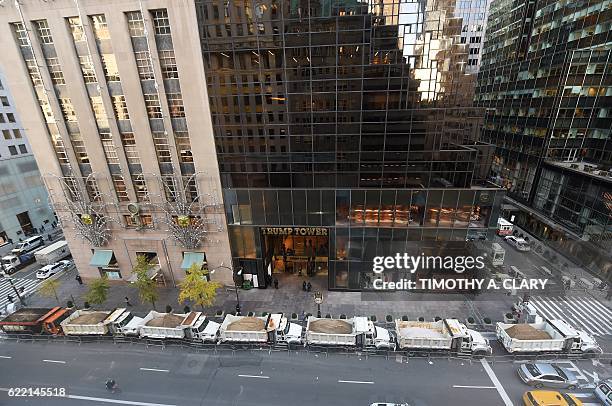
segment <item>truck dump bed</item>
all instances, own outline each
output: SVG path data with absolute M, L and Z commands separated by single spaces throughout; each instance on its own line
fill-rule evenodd
M 566 337 L 558 331 L 554 327 L 549 321 L 539 323 L 521 324 L 510 324 L 498 322 L 496 328 L 498 338 L 504 347 L 509 353 L 520 352 L 532 352 L 561 351 L 563 350 Z
M 161 313 L 151 310 L 143 320 L 140 329 L 140 334 L 142 337 L 159 338 L 185 338 L 184 326 L 182 324 L 188 315 L 185 314 Z
M 306 340 L 307 344 L 322 345 L 328 345 L 353 346 L 357 344 L 354 319 L 339 319 L 317 318 L 312 316 L 308 318 L 306 330 Z
M 42 321 L 52 315 L 64 309 L 57 307 L 52 308 L 22 308 L 0 320 L 0 328 L 7 333 L 40 333 L 42 329 Z
M 222 341 L 247 342 L 268 342 L 270 332 L 274 332 L 279 327 L 281 315 L 277 314 L 259 317 L 235 316 L 228 313 L 220 327 L 220 337 Z
M 452 345 L 452 336 L 443 320 L 435 322 L 403 321 L 401 320 L 396 320 L 395 323 L 399 348 L 432 349 L 450 349 Z
M 108 326 L 104 321 L 114 312 L 104 311 L 96 311 L 78 310 L 60 324 L 65 335 L 103 335 L 108 333 Z

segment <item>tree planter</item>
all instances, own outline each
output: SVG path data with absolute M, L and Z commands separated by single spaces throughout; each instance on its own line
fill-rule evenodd
M 513 314 L 511 313 L 508 313 L 504 314 L 504 323 L 511 324 L 516 323 L 516 321 Z
M 469 325 L 474 325 L 475 323 L 475 319 L 472 317 L 468 317 L 466 320 L 466 324 Z

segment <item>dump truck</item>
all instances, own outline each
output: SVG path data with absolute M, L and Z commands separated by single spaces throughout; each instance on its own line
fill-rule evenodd
M 65 308 L 57 307 L 51 308 L 21 308 L 0 321 L 0 327 L 4 332 L 9 333 L 38 334 L 50 334 L 55 335 L 61 333 L 60 323 L 70 315 L 70 310 Z
M 601 349 L 594 338 L 585 332 L 576 329 L 562 320 L 552 320 L 544 319 L 540 322 L 532 323 L 509 324 L 498 322 L 496 326 L 497 337 L 500 342 L 509 353 L 519 353 L 558 352 L 573 353 L 596 354 L 601 353 Z
M 468 329 L 464 324 L 455 319 L 444 319 L 432 322 L 418 321 L 406 321 L 397 319 L 395 322 L 395 331 L 397 338 L 398 348 L 404 350 L 412 349 L 417 350 L 447 350 L 458 353 L 467 353 L 475 355 L 488 355 L 493 352 L 488 340 L 484 338 L 481 334 L 473 330 Z
M 6 276 L 7 276 L 16 272 L 20 269 L 36 261 L 33 253 L 26 253 L 21 255 L 8 255 L 1 258 L 2 264 L 0 271 Z
M 138 335 L 138 330 L 143 319 L 136 316 L 124 308 L 117 308 L 110 311 L 77 310 L 61 324 L 65 335 Z
M 309 345 L 326 345 L 345 346 L 368 347 L 379 349 L 395 349 L 395 344 L 390 335 L 388 330 L 374 325 L 367 317 L 356 317 L 347 319 L 318 318 L 310 315 L 307 322 L 306 333 L 306 343 Z
M 34 252 L 34 256 L 37 262 L 41 265 L 49 265 L 59 261 L 65 258 L 70 255 L 70 253 L 67 242 L 65 240 L 61 240 L 54 243 L 39 250 Z
M 276 313 L 260 317 L 227 315 L 220 327 L 219 337 L 221 342 L 238 342 L 267 343 L 284 342 L 290 344 L 297 344 L 301 343 L 302 327 L 295 323 L 290 323 L 282 313 Z
M 199 312 L 191 312 L 186 314 L 178 313 L 161 313 L 154 311 L 150 311 L 145 317 L 140 326 L 140 336 L 143 337 L 163 339 L 168 338 L 175 338 L 180 339 L 184 338 L 193 339 L 204 339 L 204 334 L 210 334 L 210 330 L 204 333 L 207 327 L 206 316 Z

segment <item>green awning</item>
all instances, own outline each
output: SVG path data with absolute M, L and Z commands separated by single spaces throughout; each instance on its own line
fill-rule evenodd
M 187 269 L 191 267 L 194 263 L 200 266 L 203 264 L 204 260 L 204 253 L 192 252 L 185 252 L 184 254 L 183 261 L 181 265 L 181 269 Z
M 95 250 L 92 258 L 89 264 L 96 267 L 104 267 L 108 266 L 112 258 L 113 254 L 113 250 Z

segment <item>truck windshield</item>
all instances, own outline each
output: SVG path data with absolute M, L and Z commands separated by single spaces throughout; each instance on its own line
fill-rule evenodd
M 133 319 L 134 315 L 130 313 L 126 318 L 119 323 L 119 327 L 123 327 L 125 326 Z
M 23 248 L 25 244 L 26 243 L 21 243 L 17 244 L 17 245 L 15 249 L 19 249 L 18 250 Z

